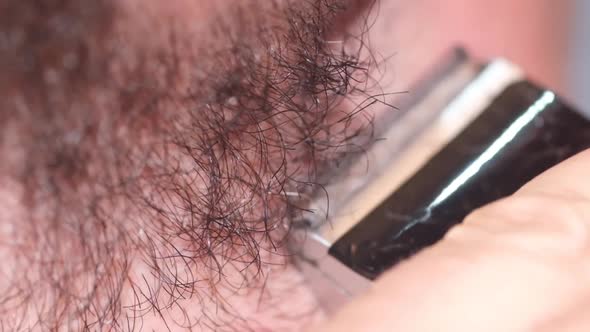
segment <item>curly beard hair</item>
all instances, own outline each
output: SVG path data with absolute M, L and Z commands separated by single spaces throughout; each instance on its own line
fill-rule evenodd
M 216 306 L 197 318 L 182 314 L 165 325 L 194 329 L 247 329 L 256 327 L 234 319 L 223 320 L 214 311 L 229 313 L 226 318 L 240 315 L 224 303 L 223 294 L 261 286 L 265 261 L 276 261 L 294 219 L 303 209 L 291 197 L 308 195 L 321 189 L 344 155 L 359 154 L 372 139 L 371 116 L 366 110 L 379 99 L 370 95 L 376 84 L 369 74 L 376 62 L 363 42 L 368 22 L 356 34 L 342 33 L 337 41 L 329 40 L 346 15 L 347 1 L 327 0 L 257 4 L 250 0 L 223 13 L 203 36 L 183 33 L 170 22 L 158 47 L 127 39 L 124 22 L 128 14 L 113 0 L 51 0 L 35 1 L 9 0 L 0 2 L 0 66 L 5 77 L 0 79 L 0 115 L 3 149 L 9 152 L 2 170 L 22 185 L 21 199 L 28 211 L 17 219 L 6 220 L 2 247 L 11 257 L 0 300 L 1 326 L 12 331 L 96 330 L 139 331 L 143 315 L 154 312 L 164 319 L 166 310 L 185 312 L 179 302 L 192 298 Z

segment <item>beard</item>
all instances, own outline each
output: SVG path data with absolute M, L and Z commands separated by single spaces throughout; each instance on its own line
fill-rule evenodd
M 227 317 L 240 315 L 222 304 L 225 294 L 261 286 L 267 264 L 285 260 L 282 248 L 293 223 L 304 207 L 292 197 L 306 197 L 320 190 L 345 156 L 359 153 L 372 140 L 370 106 L 378 101 L 368 93 L 375 88 L 369 73 L 375 62 L 364 43 L 364 31 L 353 35 L 341 29 L 348 14 L 346 1 L 328 0 L 310 2 L 258 4 L 252 1 L 226 9 L 194 29 L 192 24 L 148 15 L 143 24 L 133 24 L 140 15 L 114 1 L 12 1 L 0 3 L 0 30 L 6 37 L 0 53 L 0 68 L 7 73 L 0 83 L 0 119 L 3 124 L 3 150 L 8 159 L 1 171 L 19 190 L 19 200 L 26 208 L 26 214 L 2 221 L 7 225 L 2 250 L 11 257 L 0 308 L 4 326 L 16 330 L 139 330 L 144 314 L 158 312 L 166 326 L 232 328 L 233 321 L 220 322 L 220 313 L 203 312 L 203 317 L 166 320 L 164 310 L 185 311 L 179 303 L 193 297 L 212 304 Z M 157 25 L 156 33 L 150 35 L 149 25 Z

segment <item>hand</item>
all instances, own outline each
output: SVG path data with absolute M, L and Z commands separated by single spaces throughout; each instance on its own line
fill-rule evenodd
M 590 331 L 590 213 L 590 151 L 586 151 L 566 161 L 537 177 L 512 196 L 480 208 L 467 217 L 464 222 L 451 230 L 442 241 L 399 265 L 382 276 L 368 293 L 354 301 L 316 331 L 454 331 Z

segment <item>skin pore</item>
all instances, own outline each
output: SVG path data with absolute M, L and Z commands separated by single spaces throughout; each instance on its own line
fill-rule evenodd
M 139 1 L 34 1 L 0 0 L 0 96 L 1 150 L 5 160 L 0 167 L 0 253 L 4 261 L 0 286 L 0 324 L 6 331 L 177 331 L 190 330 L 245 331 L 294 331 L 323 318 L 303 280 L 290 264 L 282 244 L 290 226 L 287 220 L 300 210 L 287 193 L 308 194 L 326 179 L 326 170 L 345 154 L 358 153 L 369 140 L 373 115 L 391 110 L 392 97 L 372 98 L 378 94 L 404 90 L 433 58 L 430 54 L 442 52 L 457 34 L 477 50 L 482 43 L 464 34 L 464 27 L 455 25 L 447 30 L 427 27 L 456 21 L 458 1 L 442 8 L 433 1 L 417 1 L 415 7 L 385 0 L 371 6 L 371 1 L 248 1 L 241 4 L 213 0 Z M 557 83 L 559 62 L 550 50 L 541 55 L 519 51 L 514 57 L 532 65 L 534 74 Z M 540 28 L 545 12 L 530 14 L 531 25 Z M 495 10 L 514 11 L 509 1 L 499 1 Z M 521 37 L 535 46 L 537 30 Z M 526 13 L 536 4 L 523 2 L 516 6 Z M 490 45 L 499 39 L 490 31 Z M 543 66 L 529 60 L 534 55 Z M 479 19 L 477 13 L 465 21 Z

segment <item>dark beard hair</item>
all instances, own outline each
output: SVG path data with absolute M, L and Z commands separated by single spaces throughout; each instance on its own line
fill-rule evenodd
M 24 154 L 9 170 L 24 186 L 23 200 L 30 214 L 21 220 L 8 221 L 18 226 L 8 251 L 16 254 L 13 281 L 0 303 L 3 326 L 15 331 L 28 329 L 123 330 L 141 329 L 141 316 L 180 308 L 180 300 L 208 296 L 216 304 L 217 288 L 255 287 L 262 276 L 265 257 L 282 254 L 279 250 L 302 207 L 288 197 L 309 195 L 320 189 L 343 156 L 360 153 L 372 139 L 371 118 L 366 109 L 380 100 L 368 94 L 377 87 L 369 74 L 376 62 L 364 43 L 367 21 L 358 34 L 347 34 L 337 43 L 328 42 L 335 25 L 346 13 L 345 1 L 325 0 L 248 9 L 247 4 L 235 7 L 208 32 L 209 40 L 222 40 L 224 45 L 199 45 L 172 30 L 164 48 L 138 50 L 117 37 L 118 8 L 115 1 L 13 1 L 0 4 L 0 30 L 15 41 L 0 51 L 9 80 L 2 81 L 0 119 L 7 135 L 18 135 Z M 197 319 L 185 315 L 182 321 L 166 322 L 187 328 L 257 328 L 240 321 L 221 322 L 210 312 Z M 131 264 L 146 264 L 146 275 L 129 275 Z M 241 282 L 224 280 L 229 271 L 241 273 Z M 122 303 L 124 288 L 131 289 L 133 303 Z M 217 306 L 220 310 L 237 315 L 231 308 Z M 361 103 L 351 101 L 354 96 L 361 96 Z M 198 289 L 206 285 L 209 295 Z M 33 308 L 40 301 L 44 306 Z

